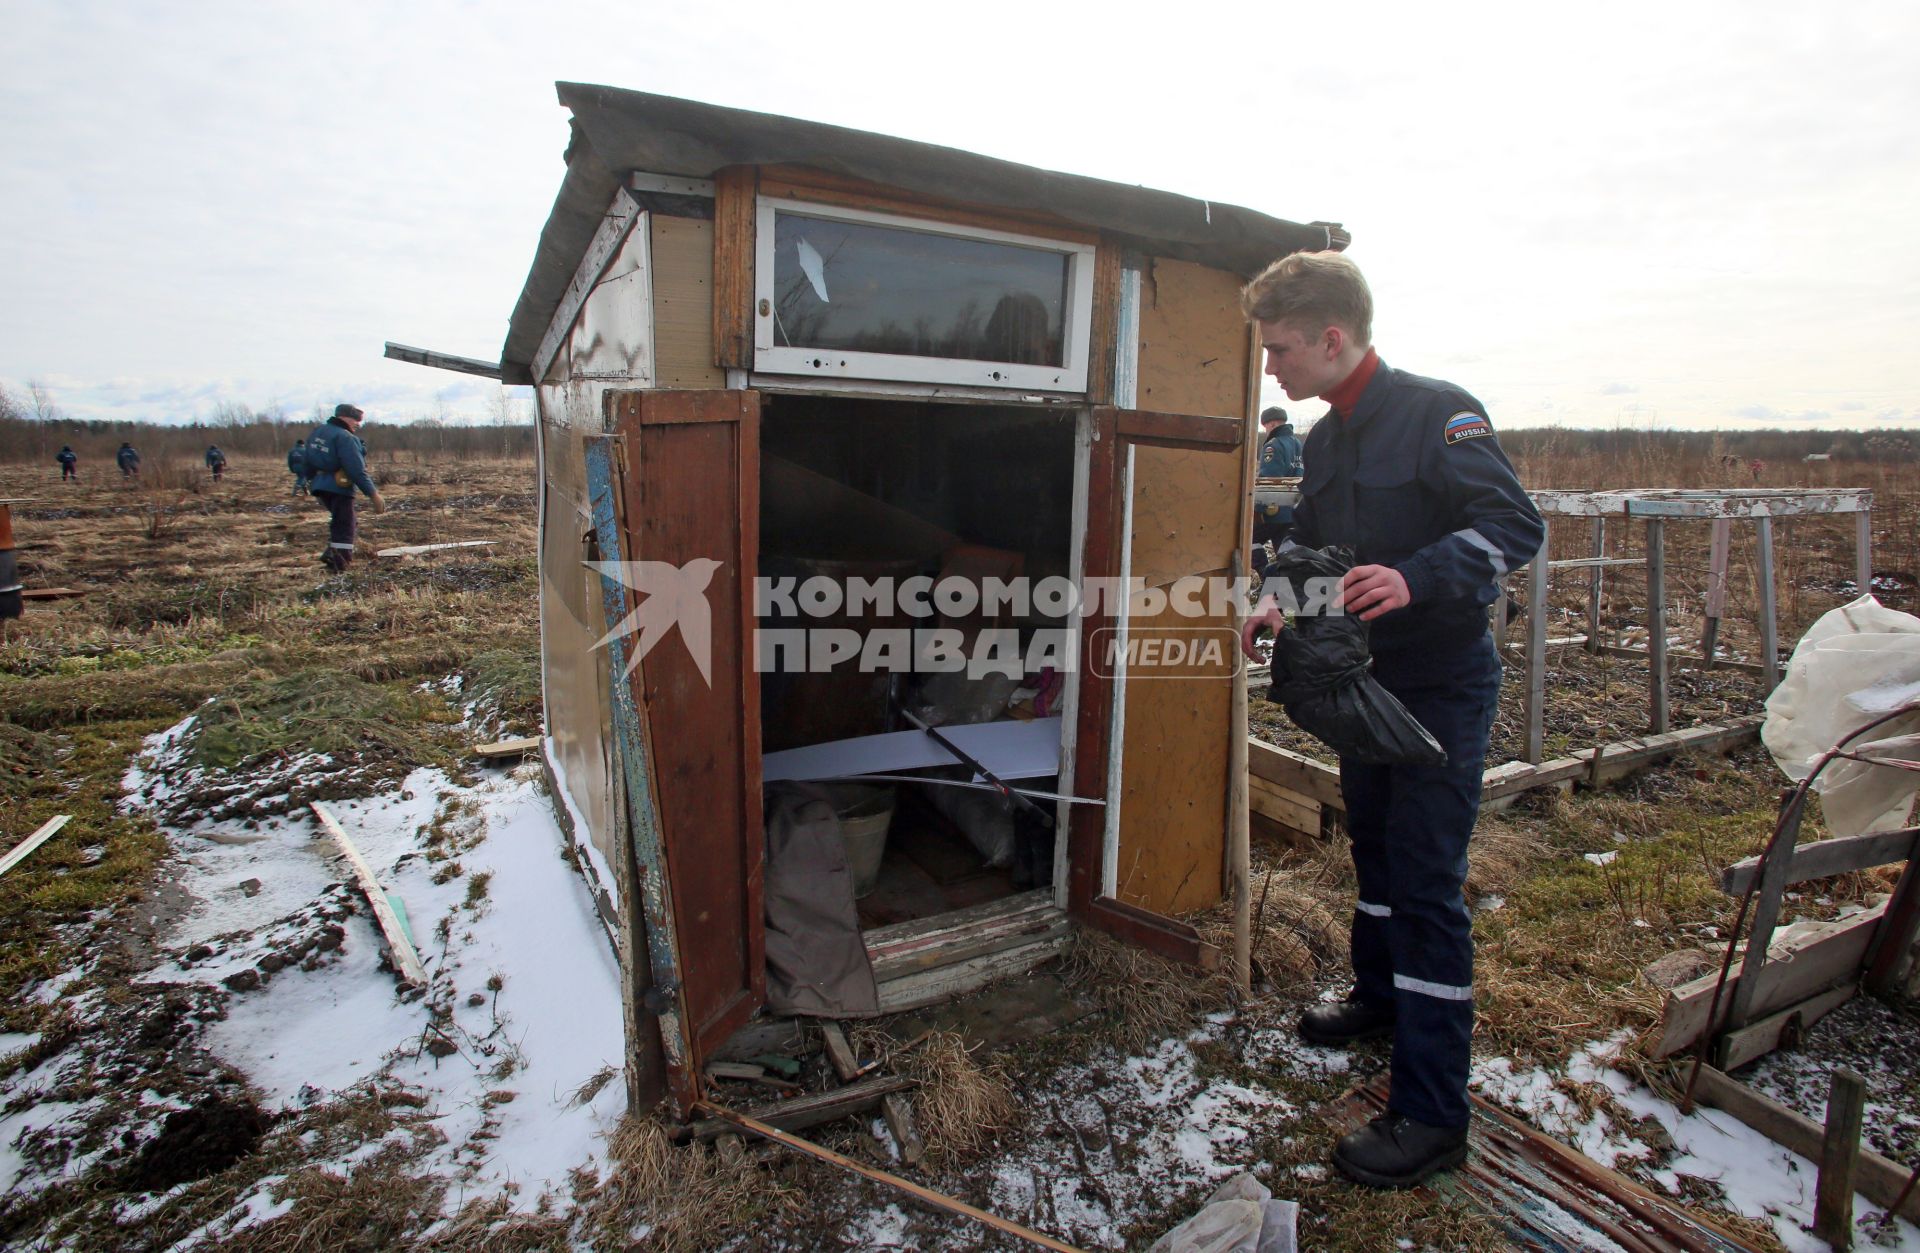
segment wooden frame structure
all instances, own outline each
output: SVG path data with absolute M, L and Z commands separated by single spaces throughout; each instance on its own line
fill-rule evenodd
M 765 518 L 813 504 L 762 445 L 810 412 L 854 414 L 924 482 L 954 473 L 921 446 L 937 424 L 1000 423 L 1064 434 L 1060 550 L 1078 589 L 1109 578 L 1127 590 L 1072 623 L 1080 658 L 1096 658 L 1117 638 L 1171 630 L 1157 610 L 1181 586 L 1224 575 L 1249 535 L 1260 361 L 1237 298 L 1246 277 L 1288 251 L 1345 246 L 1346 232 L 1146 189 L 1060 175 L 888 137 L 614 89 L 561 84 L 561 100 L 575 115 L 567 173 L 501 352 L 500 378 L 535 386 L 540 419 L 542 648 L 547 730 L 543 753 L 562 818 L 623 963 L 630 1089 L 636 1107 L 663 1096 L 684 1117 L 702 1100 L 705 1066 L 765 1002 L 760 684 L 753 591 Z M 1058 789 L 1095 803 L 1058 805 L 1053 885 L 863 933 L 883 1012 L 934 1002 L 1057 954 L 1075 925 L 1091 925 L 1184 961 L 1207 966 L 1220 955 L 1174 915 L 1217 902 L 1227 879 L 1234 743 L 1231 651 L 1216 664 L 1165 676 L 1136 674 L 1126 661 L 1079 667 L 1064 689 Z M 815 373 L 773 373 L 754 345 L 764 334 L 767 207 L 776 201 L 975 234 L 1053 241 L 1082 259 L 1076 277 L 1091 284 L 1084 378 L 1010 374 L 998 385 L 920 378 L 909 368 L 863 378 L 854 352 Z M 640 648 L 617 629 L 645 606 L 623 572 L 636 563 L 714 570 L 704 592 L 714 637 L 705 663 L 675 634 Z M 472 372 L 472 362 L 405 348 L 403 359 Z M 877 495 L 874 516 L 938 530 Z M 854 490 L 808 470 L 828 494 Z
M 1746 519 L 1754 524 L 1757 550 L 1761 655 L 1758 669 L 1770 691 L 1780 677 L 1773 530 L 1774 519 L 1848 513 L 1856 517 L 1855 557 L 1858 587 L 1871 587 L 1871 492 L 1866 490 L 1751 490 L 1629 489 L 1605 491 L 1538 491 L 1530 493 L 1548 529 L 1539 555 L 1526 569 L 1527 634 L 1524 655 L 1527 680 L 1525 762 L 1539 764 L 1544 757 L 1544 719 L 1547 654 L 1550 647 L 1581 645 L 1588 650 L 1649 659 L 1649 734 L 1660 735 L 1671 731 L 1668 698 L 1669 667 L 1674 656 L 1668 641 L 1665 527 L 1673 521 L 1708 521 L 1712 526 L 1708 588 L 1698 661 L 1707 668 L 1731 665 L 1714 657 L 1720 621 L 1724 614 L 1733 522 Z M 1648 584 L 1648 647 L 1644 650 L 1602 644 L 1600 610 L 1605 569 L 1644 566 Z M 1548 583 L 1553 571 L 1586 572 L 1588 633 L 1550 641 L 1547 634 Z M 1552 527 L 1558 518 L 1587 519 L 1592 539 L 1592 555 L 1578 559 L 1549 560 Z M 1607 556 L 1608 521 L 1645 524 L 1646 557 Z M 1500 602 L 1496 627 L 1505 628 L 1505 600 Z

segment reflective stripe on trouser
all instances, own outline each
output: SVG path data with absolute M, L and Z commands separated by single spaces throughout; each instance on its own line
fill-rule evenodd
M 1390 1109 L 1434 1126 L 1464 1126 L 1470 1117 L 1466 1092 L 1473 1016 L 1471 920 L 1464 899 L 1468 844 L 1477 812 L 1487 740 L 1498 698 L 1500 667 L 1489 636 L 1476 645 L 1444 656 L 1396 654 L 1376 658 L 1375 675 L 1439 741 L 1450 758 L 1443 767 L 1365 765 L 1342 761 L 1341 776 L 1359 895 L 1352 926 L 1352 954 L 1358 998 L 1396 1008 Z
M 328 547 L 323 555 L 324 562 L 335 571 L 344 571 L 351 562 L 357 528 L 355 499 L 349 494 L 330 492 L 316 492 L 315 497 L 329 512 L 330 518 Z

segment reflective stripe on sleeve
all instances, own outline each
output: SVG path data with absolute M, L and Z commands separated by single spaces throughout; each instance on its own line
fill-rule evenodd
M 352 543 L 329 542 L 329 548 L 351 550 L 356 546 Z
M 1390 907 L 1363 901 L 1356 901 L 1356 907 L 1359 912 L 1374 917 L 1386 918 L 1392 916 L 1392 911 Z
M 1452 533 L 1486 553 L 1493 568 L 1495 579 L 1503 578 L 1508 572 L 1509 566 L 1505 554 L 1475 528 L 1468 528 Z
M 1397 990 L 1411 992 L 1445 1000 L 1470 1002 L 1473 998 L 1473 989 L 1469 986 L 1446 985 L 1395 974 L 1393 980 L 1394 986 Z

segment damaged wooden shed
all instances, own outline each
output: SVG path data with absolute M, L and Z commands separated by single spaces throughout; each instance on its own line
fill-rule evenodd
M 769 945 L 763 779 L 820 780 L 851 859 L 832 910 L 855 920 L 876 995 L 864 1008 L 814 988 L 834 1016 L 923 1006 L 1044 961 L 1084 924 L 1196 964 L 1218 957 L 1177 915 L 1221 898 L 1229 814 L 1233 653 L 1224 611 L 1196 619 L 1174 613 L 1167 594 L 1226 571 L 1247 542 L 1260 360 L 1237 298 L 1245 278 L 1289 251 L 1345 247 L 1343 230 L 869 133 L 605 87 L 561 84 L 559 99 L 573 113 L 565 176 L 500 355 L 503 381 L 536 386 L 540 433 L 540 584 L 548 764 L 564 817 L 618 941 L 628 991 L 630 1082 L 639 1101 L 665 1093 L 683 1115 L 699 1095 L 704 1062 L 767 1003 Z M 872 674 L 853 664 L 802 674 L 780 666 L 768 633 L 795 625 L 788 590 L 815 578 L 937 582 L 986 575 L 1080 593 L 1102 580 L 1133 580 L 1130 593 L 1080 614 L 1062 594 L 1005 603 L 838 611 L 807 625 L 869 640 L 881 629 L 947 629 L 972 646 L 991 635 L 1023 659 L 1004 674 Z M 900 711 L 914 709 L 1043 800 L 1058 838 L 1025 830 L 1013 857 L 990 844 L 1007 812 L 968 767 L 947 769 Z M 896 775 L 870 788 L 845 776 Z

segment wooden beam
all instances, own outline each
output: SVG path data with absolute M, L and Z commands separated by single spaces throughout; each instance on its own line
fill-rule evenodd
M 746 1117 L 789 1131 L 804 1129 L 877 1108 L 886 1095 L 907 1090 L 914 1086 L 911 1080 L 892 1075 L 876 1076 L 826 1092 L 787 1098 L 755 1107 L 734 1117 Z M 726 1114 L 735 1114 L 697 1099 L 691 1107 L 695 1112 L 707 1112 L 716 1116 L 690 1123 L 687 1131 L 694 1139 L 709 1141 L 729 1130 Z
M 1765 667 L 1759 664 L 1718 659 L 1713 661 L 1707 668 L 1727 669 L 1758 675 L 1765 674 Z M 1647 659 L 1649 655 L 1648 649 L 1621 645 L 1602 645 L 1597 651 L 1608 655 L 1639 659 Z M 1668 654 L 1670 660 L 1705 662 L 1705 658 L 1698 654 L 1671 649 Z
M 1321 804 L 1311 798 L 1253 775 L 1249 772 L 1246 776 L 1249 811 L 1316 839 L 1321 833 Z
M 1906 860 L 1914 855 L 1916 839 L 1920 839 L 1920 827 L 1903 830 L 1829 839 L 1796 847 L 1789 862 L 1786 881 L 1789 885 Z M 1760 858 L 1755 855 L 1722 870 L 1720 885 L 1723 891 L 1736 896 L 1744 894 L 1758 877 Z
M 70 821 L 72 815 L 59 815 L 47 821 L 0 859 L 0 876 L 3 876 L 56 834 Z
M 1649 731 L 1656 735 L 1667 732 L 1670 726 L 1668 680 L 1669 663 L 1667 645 L 1666 594 L 1665 521 L 1651 518 L 1646 522 L 1649 683 L 1650 693 Z
M 496 545 L 499 541 L 493 540 L 470 540 L 395 547 L 375 551 L 377 556 L 383 558 L 412 556 L 428 552 L 490 546 Z
M 1295 752 L 1251 738 L 1248 745 L 1248 767 L 1253 775 L 1344 812 L 1338 769 Z
M 926 1146 L 913 1117 L 911 1104 L 904 1093 L 891 1093 L 882 1098 L 883 1115 L 894 1138 L 904 1166 L 917 1166 L 924 1156 Z
M 1758 978 L 1770 956 L 1773 932 L 1780 914 L 1793 850 L 1796 846 L 1803 818 L 1806 795 L 1804 791 L 1788 793 L 1780 806 L 1781 831 L 1773 837 L 1770 859 L 1763 860 L 1753 895 L 1751 921 L 1737 985 L 1730 988 L 1730 1006 L 1725 1024 L 1734 1027 L 1746 1026 L 1757 1014 L 1765 1012 L 1754 1004 L 1759 986 Z
M 1218 948 L 1204 941 L 1196 930 L 1189 925 L 1110 897 L 1100 897 L 1093 902 L 1088 912 L 1088 921 L 1099 928 L 1169 959 L 1207 971 L 1217 970 L 1222 954 Z
M 754 355 L 754 310 L 757 168 L 737 165 L 715 173 L 712 303 L 714 364 L 720 368 L 751 369 Z
M 1750 1008 L 1756 1027 L 1760 1018 L 1810 1000 L 1819 993 L 1857 979 L 1863 959 L 1884 915 L 1884 904 L 1840 921 L 1796 924 L 1777 938 L 1758 976 Z M 1709 1029 L 1708 1018 L 1718 977 L 1717 970 L 1669 991 L 1661 1031 L 1648 1052 L 1655 1059 L 1669 1056 L 1697 1042 Z M 1737 992 L 1742 977 L 1737 970 L 1730 975 L 1721 1002 L 1725 1007 L 1728 994 Z
M 1904 966 L 1913 946 L 1916 934 L 1920 934 L 1920 863 L 1909 859 L 1887 906 L 1886 922 L 1867 957 L 1867 972 L 1863 984 L 1870 992 L 1884 996 L 1893 990 L 1896 975 Z
M 403 983 L 423 989 L 428 985 L 428 978 L 413 946 L 371 868 L 322 802 L 314 801 L 309 806 L 347 861 L 387 941 L 396 970 Z
M 537 736 L 507 739 L 477 746 L 472 751 L 474 755 L 484 758 L 498 758 L 519 757 L 538 750 L 542 741 Z
M 1484 771 L 1481 796 L 1483 804 L 1516 795 L 1539 788 L 1567 783 L 1587 777 L 1591 770 L 1590 757 L 1567 757 L 1537 764 L 1515 761 L 1490 768 Z
M 53 588 L 33 588 L 23 589 L 20 593 L 23 600 L 55 600 L 87 596 L 87 591 L 61 587 Z
M 434 351 L 388 341 L 384 345 L 384 357 L 418 365 L 500 380 L 503 373 L 498 363 Z
M 532 379 L 535 386 L 544 381 L 554 358 L 569 338 L 573 325 L 592 291 L 625 242 L 641 215 L 639 206 L 630 192 L 623 187 L 616 190 L 612 201 L 557 307 L 532 362 Z
M 1777 597 L 1775 573 L 1773 520 L 1770 516 L 1756 519 L 1757 539 L 1757 571 L 1762 663 L 1766 690 L 1770 692 L 1777 687 L 1780 679 L 1778 654 Z
M 822 1021 L 820 1025 L 823 1046 L 830 1063 L 843 1082 L 851 1082 L 859 1072 L 860 1068 L 848 1039 L 838 1023 L 830 1021 Z
M 1872 544 L 1871 513 L 1870 508 L 1859 513 L 1856 518 L 1855 556 L 1856 572 L 1856 586 L 1860 595 L 1870 594 L 1872 587 Z
M 1851 1068 L 1839 1067 L 1832 1072 L 1816 1192 L 1814 1234 L 1836 1250 L 1851 1249 L 1853 1241 L 1854 1172 L 1859 1152 L 1865 1099 L 1865 1079 Z
M 1813 1120 L 1762 1095 L 1715 1068 L 1702 1065 L 1695 1091 L 1703 1101 L 1725 1112 L 1785 1148 L 1811 1161 L 1818 1161 L 1825 1138 L 1824 1128 Z M 1855 1184 L 1857 1191 L 1879 1206 L 1889 1207 L 1899 1200 L 1910 1171 L 1871 1150 L 1862 1148 L 1855 1162 Z M 1909 1196 L 1898 1211 L 1900 1216 L 1920 1223 L 1920 1194 Z
M 1725 1034 L 1716 1046 L 1713 1063 L 1725 1071 L 1733 1071 L 1778 1048 L 1792 1046 L 1814 1022 L 1852 998 L 1859 990 L 1858 981 L 1850 981 L 1838 987 Z
M 1081 1253 L 1075 1247 L 890 1173 L 865 1165 L 827 1148 L 788 1134 L 755 1118 L 702 1102 L 700 1108 L 722 1122 L 747 1130 L 760 1137 L 894 1188 L 940 1210 L 971 1219 L 996 1230 L 1059 1253 Z
M 1713 667 L 1720 620 L 1724 614 L 1730 553 L 1731 521 L 1720 517 L 1711 523 L 1710 554 L 1700 652 L 1709 669 Z
M 1575 570 L 1583 569 L 1594 570 L 1616 567 L 1646 566 L 1646 558 L 1607 557 L 1597 555 L 1589 558 L 1554 560 L 1548 564 L 1552 570 L 1570 569 Z
M 1601 608 L 1604 579 L 1604 568 L 1595 566 L 1590 573 L 1587 597 L 1587 633 L 1584 642 L 1589 653 L 1597 652 L 1601 633 Z M 1597 516 L 1591 520 L 1592 556 L 1597 559 L 1605 558 L 1606 536 L 1606 518 Z
M 1526 624 L 1524 726 L 1522 757 L 1528 763 L 1538 764 L 1544 757 L 1544 720 L 1548 586 L 1550 575 L 1550 529 L 1544 516 L 1542 545 L 1528 568 L 1528 612 Z
M 1160 447 L 1178 447 L 1217 451 L 1223 449 L 1240 447 L 1245 436 L 1247 424 L 1237 419 L 1184 414 L 1170 414 L 1124 408 L 1116 410 L 1115 421 L 1120 435 L 1134 441 Z

